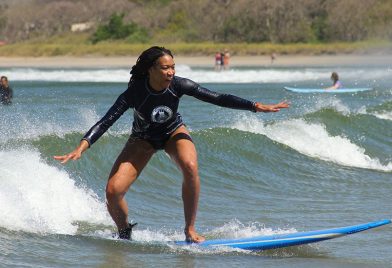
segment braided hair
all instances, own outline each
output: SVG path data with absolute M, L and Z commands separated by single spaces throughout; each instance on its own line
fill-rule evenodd
M 153 46 L 146 50 L 142 52 L 142 53 L 137 60 L 135 65 L 132 68 L 130 74 L 132 75 L 129 83 L 139 79 L 143 79 L 147 77 L 148 75 L 148 71 L 156 62 L 159 58 L 165 55 L 168 55 L 174 58 L 170 50 L 166 49 L 167 48 L 157 46 Z

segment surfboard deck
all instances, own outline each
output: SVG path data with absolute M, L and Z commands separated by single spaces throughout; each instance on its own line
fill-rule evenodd
M 286 247 L 318 242 L 348 235 L 360 232 L 392 223 L 391 220 L 385 220 L 377 221 L 356 225 L 344 227 L 306 232 L 300 232 L 294 233 L 252 237 L 236 239 L 225 239 L 207 240 L 201 243 L 191 243 L 183 241 L 176 241 L 175 244 L 180 246 L 189 245 L 193 245 L 201 247 L 222 247 L 222 246 L 242 249 L 256 251 Z
M 367 91 L 372 90 L 372 88 L 342 88 L 330 90 L 328 90 L 320 88 L 299 88 L 287 87 L 283 87 L 287 90 L 292 92 L 301 93 L 351 93 Z

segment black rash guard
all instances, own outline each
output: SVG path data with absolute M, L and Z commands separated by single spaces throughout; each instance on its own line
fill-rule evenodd
M 3 88 L 5 87 L 0 86 L 0 102 L 3 104 L 11 104 L 12 102 L 13 95 L 13 91 L 11 87 Z
M 130 82 L 126 91 L 121 94 L 113 105 L 101 120 L 96 123 L 85 135 L 83 139 L 87 141 L 90 146 L 100 138 L 127 109 L 133 108 L 134 112 L 134 119 L 132 129 L 132 136 L 147 140 L 156 141 L 168 139 L 173 132 L 183 124 L 181 115 L 177 112 L 180 98 L 185 94 L 196 98 L 200 100 L 224 107 L 236 109 L 255 111 L 255 102 L 251 101 L 228 94 L 222 94 L 211 91 L 188 79 L 175 76 L 171 82 L 168 88 L 162 91 L 156 91 L 151 88 L 148 83 L 148 79 L 135 80 Z

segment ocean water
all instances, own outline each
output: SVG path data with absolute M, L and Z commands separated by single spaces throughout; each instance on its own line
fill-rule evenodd
M 126 87 L 129 77 L 128 69 L 61 69 L 12 68 L 0 70 L 0 74 L 8 76 L 15 93 L 13 106 L 0 106 L 0 267 L 298 267 L 392 267 L 392 226 L 387 226 L 346 237 L 309 245 L 259 252 L 250 252 L 225 248 L 207 249 L 174 246 L 171 241 L 185 239 L 182 232 L 184 222 L 181 195 L 181 174 L 163 151 L 157 153 L 127 194 L 131 219 L 139 223 L 134 232 L 134 242 L 119 241 L 112 237 L 116 229 L 106 210 L 104 193 L 107 178 L 112 165 L 130 134 L 133 111 L 126 112 L 113 127 L 77 161 L 62 165 L 53 159 L 53 155 L 68 153 L 77 145 L 84 134 L 107 110 Z M 248 99 L 269 103 L 289 100 L 292 108 L 276 113 L 256 113 L 221 108 L 184 95 L 179 109 L 191 133 L 198 151 L 202 186 L 197 221 L 197 229 L 208 238 L 235 238 L 332 228 L 392 218 L 392 70 L 390 66 L 337 66 L 332 69 L 315 67 L 244 67 L 216 73 L 210 68 L 197 68 L 184 65 L 177 66 L 177 75 L 190 78 L 215 91 L 234 94 Z M 372 91 L 353 94 L 301 94 L 284 91 L 283 86 L 314 87 L 330 86 L 330 71 L 338 71 L 345 87 L 373 87 Z

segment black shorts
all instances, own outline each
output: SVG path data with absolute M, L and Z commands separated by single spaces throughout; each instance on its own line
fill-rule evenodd
M 172 134 L 177 128 L 185 124 L 182 124 L 179 126 L 170 133 L 166 133 L 157 137 L 152 137 L 146 138 L 141 135 L 134 133 L 131 134 L 130 139 L 138 139 L 146 141 L 156 150 L 162 150 L 164 149 L 167 142 L 171 137 Z M 193 142 L 192 138 L 188 134 L 184 133 L 178 133 L 171 138 L 177 140 L 182 139 L 186 139 L 192 142 Z

